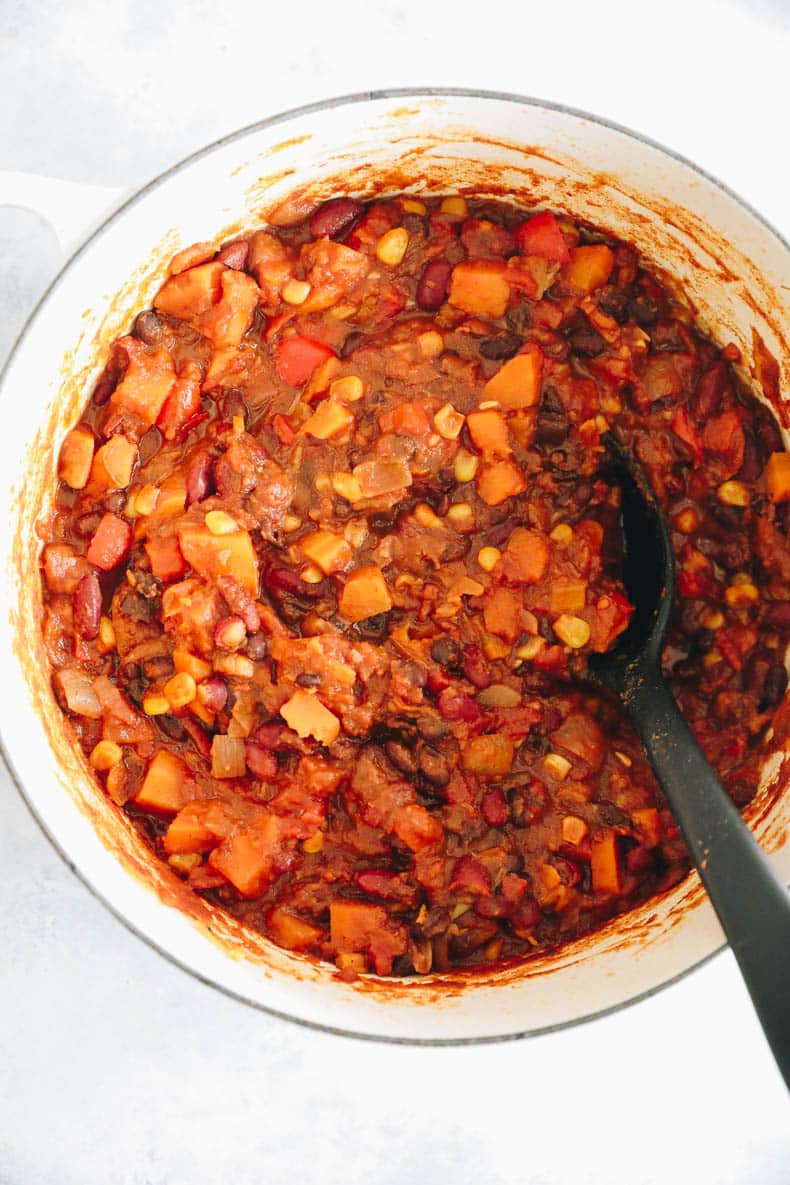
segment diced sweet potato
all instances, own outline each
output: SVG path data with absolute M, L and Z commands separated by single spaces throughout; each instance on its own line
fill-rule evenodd
M 163 840 L 164 846 L 168 854 L 197 853 L 208 852 L 230 833 L 237 822 L 227 804 L 217 799 L 207 799 L 202 801 L 190 802 L 182 808 L 171 822 Z
M 543 355 L 537 348 L 529 352 L 518 354 L 503 365 L 498 372 L 489 379 L 483 390 L 483 399 L 488 400 L 496 400 L 504 409 L 513 410 L 534 407 L 538 402 L 540 397 L 543 363 Z
M 351 571 L 341 593 L 338 606 L 340 615 L 346 620 L 353 623 L 387 612 L 392 608 L 392 600 L 383 574 L 377 566 L 373 565 Z
M 74 593 L 79 583 L 89 570 L 86 558 L 76 553 L 71 545 L 54 543 L 46 546 L 43 553 L 44 574 L 48 589 L 53 593 L 70 595 Z
M 261 230 L 252 235 L 247 266 L 254 274 L 263 295 L 265 303 L 269 306 L 277 306 L 281 288 L 293 276 L 296 260 L 282 241 L 267 231 Z
M 301 250 L 301 258 L 311 290 L 301 307 L 306 312 L 314 312 L 331 307 L 364 280 L 370 268 L 370 261 L 366 255 L 345 244 L 321 237 L 318 241 L 306 243 Z
M 521 632 L 520 616 L 521 600 L 513 590 L 505 587 L 497 587 L 487 594 L 483 612 L 485 625 L 488 632 L 504 639 L 508 642 L 514 642 Z
M 150 351 L 136 338 L 126 337 L 119 340 L 116 349 L 122 349 L 128 361 L 124 375 L 110 398 L 110 405 L 116 413 L 136 416 L 144 425 L 149 426 L 155 423 L 175 380 L 175 372 L 172 357 L 166 349 Z
M 462 765 L 467 771 L 485 776 L 502 777 L 509 773 L 515 756 L 515 749 L 512 739 L 503 735 L 486 735 L 469 739 L 462 750 Z
M 617 846 L 617 834 L 612 831 L 608 831 L 603 834 L 593 838 L 591 846 L 591 870 L 593 891 L 616 895 L 622 891 L 622 881 L 620 861 Z
M 154 756 L 149 766 L 140 789 L 133 799 L 136 805 L 144 809 L 163 814 L 175 814 L 191 800 L 194 790 L 194 784 L 184 761 L 168 750 L 160 749 Z
M 216 262 L 209 262 L 192 267 L 168 279 L 156 295 L 154 305 L 157 310 L 177 318 L 190 321 L 204 313 L 208 312 L 220 298 L 222 277 L 226 270 L 222 263 Z
M 327 440 L 351 427 L 355 421 L 353 413 L 343 404 L 332 399 L 326 399 L 317 405 L 316 409 L 302 427 L 305 432 L 321 440 Z
M 270 912 L 267 919 L 269 928 L 275 941 L 279 945 L 289 950 L 303 951 L 315 946 L 322 941 L 324 934 L 322 929 L 299 918 L 279 907 L 275 907 Z
M 86 554 L 88 562 L 105 571 L 109 571 L 118 565 L 128 553 L 131 543 L 131 528 L 128 522 L 111 513 L 106 513 L 101 519 L 92 538 Z
M 521 470 L 512 460 L 502 460 L 492 464 L 483 465 L 478 472 L 476 480 L 478 494 L 485 503 L 490 506 L 497 506 L 509 498 L 522 493 L 527 489 L 526 481 Z
M 778 503 L 790 500 L 790 452 L 774 452 L 769 459 L 764 469 L 766 486 L 770 500 L 774 503 Z
M 584 292 L 590 292 L 606 283 L 614 267 L 615 259 L 612 250 L 604 244 L 578 246 L 570 251 L 571 261 L 565 269 L 565 277 L 574 287 Z
M 538 532 L 525 528 L 516 528 L 511 535 L 503 559 L 503 570 L 508 580 L 516 583 L 537 584 L 544 578 L 548 569 L 550 554 L 550 546 L 548 540 Z
M 467 417 L 467 423 L 472 440 L 478 449 L 488 456 L 507 457 L 512 453 L 509 437 L 508 428 L 503 415 L 495 409 L 487 409 L 470 413 Z
M 368 903 L 350 900 L 338 900 L 330 903 L 330 941 L 337 951 L 356 952 L 363 951 L 369 948 L 372 937 L 377 931 L 387 929 L 388 915 L 384 907 Z
M 218 348 L 237 347 L 249 327 L 260 296 L 260 291 L 254 280 L 243 272 L 227 268 L 223 270 L 220 281 L 220 298 L 217 303 L 194 322 L 196 328 Z
M 298 688 L 286 703 L 281 706 L 280 713 L 288 725 L 302 738 L 312 736 L 324 745 L 331 745 L 337 738 L 340 731 L 339 719 L 313 694 L 306 690 Z
M 79 425 L 67 433 L 61 447 L 59 459 L 58 476 L 73 489 L 83 489 L 88 481 L 91 471 L 95 442 L 92 431 L 85 425 Z
M 426 435 L 431 429 L 431 424 L 425 409 L 424 404 L 418 401 L 405 401 L 390 411 L 383 413 L 379 418 L 379 427 L 382 433 L 396 433 L 418 437 Z
M 150 561 L 151 570 L 156 578 L 162 581 L 168 581 L 178 579 L 185 574 L 187 567 L 186 563 L 178 545 L 177 539 L 173 536 L 151 538 L 144 545 Z
M 213 850 L 208 861 L 210 866 L 229 880 L 240 893 L 247 897 L 257 897 L 278 874 L 277 862 L 282 853 L 282 826 L 284 821 L 271 814 L 262 814 L 259 818 L 232 834 Z
M 253 595 L 257 595 L 259 579 L 257 557 L 248 531 L 240 529 L 226 534 L 213 534 L 207 527 L 196 524 L 180 524 L 178 528 L 179 545 L 185 560 L 198 574 L 215 581 L 221 576 L 231 576 Z
M 362 462 L 354 468 L 353 475 L 359 483 L 364 498 L 369 498 L 394 493 L 412 485 L 412 475 L 407 463 L 401 459 L 392 459 L 376 458 L 371 460 Z
M 453 269 L 448 297 L 448 302 L 453 306 L 475 316 L 498 318 L 503 317 L 507 307 L 510 295 L 510 287 L 507 281 L 505 264 L 498 260 L 479 260 L 455 265 Z
M 584 609 L 586 602 L 587 581 L 570 577 L 556 577 L 551 583 L 549 594 L 549 603 L 551 616 L 576 613 Z
M 633 819 L 643 838 L 646 847 L 653 848 L 659 845 L 661 838 L 661 827 L 659 811 L 655 808 L 643 808 L 632 811 Z
M 487 897 L 491 895 L 491 878 L 487 869 L 478 859 L 470 855 L 465 855 L 456 861 L 451 876 L 450 889 L 475 896 Z
M 299 545 L 304 555 L 326 575 L 341 571 L 353 560 L 353 551 L 343 536 L 332 531 L 322 530 L 314 533 L 302 540 Z
M 393 818 L 392 826 L 395 833 L 401 841 L 413 851 L 419 851 L 423 848 L 439 843 L 443 838 L 444 833 L 440 822 L 432 816 L 426 808 L 416 803 L 408 803 L 397 810 Z
M 91 473 L 91 480 L 95 485 L 107 490 L 123 489 L 128 486 L 137 457 L 137 446 L 121 433 L 113 436 L 97 450 L 93 458 Z

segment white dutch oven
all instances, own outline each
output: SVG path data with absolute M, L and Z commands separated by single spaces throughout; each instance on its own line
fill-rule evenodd
M 199 901 L 184 897 L 181 883 L 166 867 L 157 865 L 129 825 L 93 783 L 78 748 L 69 742 L 51 693 L 40 643 L 36 524 L 53 492 L 52 469 L 60 441 L 86 401 L 107 345 L 152 298 L 167 258 L 182 245 L 259 226 L 261 217 L 298 191 L 302 203 L 338 192 L 368 195 L 382 188 L 503 195 L 568 211 L 638 242 L 649 261 L 682 284 L 705 327 L 741 348 L 746 379 L 752 374 L 754 329 L 779 362 L 783 388 L 790 387 L 790 250 L 776 233 L 738 199 L 688 163 L 629 133 L 581 114 L 514 97 L 458 91 L 356 95 L 278 116 L 228 138 L 176 167 L 132 199 L 95 233 L 66 267 L 34 313 L 2 377 L 3 426 L 0 435 L 0 520 L 4 524 L 0 560 L 0 654 L 5 692 L 2 737 L 6 758 L 31 808 L 56 846 L 87 882 L 131 928 L 183 967 L 225 991 L 284 1016 L 346 1032 L 383 1038 L 445 1040 L 493 1038 L 535 1032 L 595 1015 L 653 991 L 719 949 L 723 936 L 695 876 L 583 941 L 524 967 L 465 979 L 341 982 L 332 969 L 277 949 Z M 790 847 L 784 844 L 790 813 L 782 752 L 771 757 L 747 818 L 785 880 L 790 879 Z

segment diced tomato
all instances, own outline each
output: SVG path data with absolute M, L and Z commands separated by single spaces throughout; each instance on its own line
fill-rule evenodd
M 695 464 L 700 464 L 703 458 L 702 442 L 685 406 L 681 405 L 676 408 L 671 422 L 671 426 L 674 433 L 689 446 L 692 452 L 692 457 Z
M 550 211 L 542 211 L 521 224 L 516 231 L 516 237 L 520 250 L 525 254 L 535 255 L 563 265 L 570 262 L 570 254 L 556 219 Z
M 116 567 L 127 555 L 131 545 L 132 531 L 129 523 L 112 513 L 105 513 L 101 519 L 91 540 L 87 553 L 88 562 L 105 571 L 109 571 Z
M 156 422 L 166 440 L 174 441 L 201 410 L 201 398 L 200 375 L 199 369 L 190 367 L 186 373 L 175 381 L 163 405 Z
M 297 336 L 281 339 L 277 346 L 277 371 L 280 378 L 291 386 L 298 387 L 305 384 L 319 364 L 335 354 L 330 348 L 322 343 L 306 337 Z
M 482 896 L 491 896 L 491 879 L 487 869 L 474 857 L 466 854 L 456 861 L 451 877 L 450 890 L 459 890 Z

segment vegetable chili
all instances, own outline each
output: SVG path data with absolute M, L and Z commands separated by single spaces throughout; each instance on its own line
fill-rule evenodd
M 220 247 L 201 242 L 176 255 L 155 301 L 112 346 L 88 407 L 60 450 L 58 495 L 43 547 L 44 637 L 59 703 L 107 793 L 190 887 L 287 948 L 334 960 L 344 975 L 424 973 L 518 958 L 565 943 L 678 881 L 689 867 L 681 840 L 619 705 L 585 682 L 586 655 L 609 648 L 632 611 L 619 581 L 618 491 L 602 477 L 601 433 L 612 428 L 644 465 L 669 518 L 678 565 L 678 600 L 665 657 L 665 670 L 690 724 L 739 806 L 754 796 L 767 732 L 787 686 L 790 562 L 785 513 L 790 493 L 790 462 L 771 412 L 736 379 L 736 347 L 718 348 L 699 332 L 687 307 L 641 264 L 637 247 L 548 211 L 528 212 L 505 203 L 403 196 L 366 204 L 337 196 L 297 225 L 264 228 Z

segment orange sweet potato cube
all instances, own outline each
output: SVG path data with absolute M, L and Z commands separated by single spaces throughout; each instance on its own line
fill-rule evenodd
M 531 352 L 518 354 L 503 365 L 498 372 L 489 379 L 483 390 L 483 399 L 488 400 L 495 400 L 506 410 L 518 410 L 535 406 L 538 402 L 540 397 L 543 363 L 543 355 L 538 349 Z
M 110 406 L 117 412 L 130 414 L 137 417 L 147 426 L 154 424 L 160 413 L 176 378 L 172 357 L 166 349 L 159 349 L 149 352 L 142 343 L 131 337 L 121 338 L 117 345 L 123 348 L 127 358 L 127 367 L 123 377 L 110 398 Z
M 507 307 L 510 295 L 510 287 L 507 281 L 505 263 L 500 260 L 478 260 L 457 264 L 453 269 L 448 297 L 449 304 L 474 316 L 497 318 L 503 317 Z
M 230 835 L 211 854 L 208 861 L 211 867 L 227 878 L 242 895 L 249 897 L 257 897 L 276 876 L 275 859 L 281 847 L 281 821 L 275 815 L 267 813 Z
M 352 426 L 356 420 L 353 413 L 344 405 L 332 399 L 325 399 L 319 404 L 303 426 L 303 431 L 321 440 L 327 440 Z
M 387 612 L 392 608 L 392 600 L 383 574 L 377 566 L 372 565 L 351 571 L 346 581 L 339 600 L 339 613 L 346 620 L 353 623 Z
M 287 912 L 279 907 L 275 907 L 270 912 L 267 919 L 269 929 L 277 944 L 289 950 L 305 951 L 320 942 L 323 938 L 324 934 L 323 930 Z
M 154 307 L 164 313 L 183 320 L 191 320 L 208 311 L 219 301 L 221 292 L 221 279 L 226 269 L 221 262 L 210 262 L 195 266 L 170 277 L 158 292 L 154 300 Z
M 163 581 L 176 580 L 185 574 L 187 566 L 179 547 L 176 539 L 170 535 L 166 537 L 157 537 L 147 540 L 144 545 L 151 567 L 151 571 L 156 578 Z
M 232 813 L 224 803 L 218 800 L 209 799 L 189 803 L 181 809 L 171 822 L 162 842 L 168 854 L 201 853 L 209 851 L 231 832 L 234 824 Z
M 244 334 L 249 327 L 260 296 L 260 290 L 254 280 L 243 272 L 228 268 L 223 270 L 220 280 L 220 300 L 194 321 L 195 327 L 219 349 L 238 346 Z
M 585 608 L 586 600 L 587 582 L 576 578 L 560 576 L 552 580 L 549 592 L 549 606 L 552 616 L 577 613 Z
M 91 480 L 95 485 L 108 490 L 122 489 L 128 486 L 137 457 L 137 446 L 123 434 L 113 436 L 97 450 L 94 456 L 91 471 Z
M 765 479 L 767 491 L 770 499 L 773 503 L 783 502 L 790 499 L 790 453 L 782 451 L 773 453 L 765 466 Z
M 340 731 L 340 721 L 315 695 L 299 687 L 280 709 L 280 713 L 290 728 L 303 738 L 311 735 L 322 744 L 329 745 L 337 739 Z
M 509 737 L 497 734 L 480 736 L 469 739 L 462 749 L 462 765 L 467 771 L 485 776 L 502 777 L 510 772 L 515 754 L 514 743 Z
M 192 797 L 194 785 L 187 766 L 183 760 L 168 750 L 159 750 L 153 757 L 139 791 L 134 797 L 134 803 L 144 809 L 163 814 L 176 814 Z
M 257 557 L 248 531 L 240 529 L 226 534 L 213 534 L 207 527 L 197 524 L 183 524 L 178 527 L 179 545 L 185 560 L 198 574 L 215 581 L 221 575 L 231 576 L 252 594 L 257 596 L 259 579 Z
M 326 575 L 343 570 L 353 560 L 353 551 L 343 536 L 331 531 L 323 530 L 314 533 L 302 540 L 299 545 L 304 555 Z
M 653 848 L 659 845 L 661 838 L 661 826 L 659 813 L 656 808 L 643 808 L 632 811 L 633 819 L 644 841 L 646 847 Z
M 507 499 L 522 493 L 526 490 L 526 482 L 523 474 L 519 467 L 511 460 L 502 460 L 495 463 L 481 466 L 476 479 L 477 491 L 482 500 L 489 506 L 499 505 Z
M 525 528 L 516 528 L 511 535 L 503 559 L 503 570 L 508 579 L 517 583 L 538 584 L 544 577 L 548 569 L 550 554 L 550 546 L 545 537 L 535 531 Z
M 78 425 L 67 434 L 61 447 L 59 459 L 58 476 L 73 489 L 83 489 L 87 483 L 90 475 L 94 451 L 95 441 L 92 431 L 86 425 Z
M 617 895 L 622 891 L 622 882 L 620 862 L 617 847 L 617 834 L 612 831 L 608 831 L 601 835 L 594 837 L 591 846 L 591 863 L 592 885 L 594 891 Z
M 480 411 L 472 412 L 467 417 L 467 424 L 472 439 L 477 448 L 486 455 L 500 457 L 507 457 L 512 453 L 507 425 L 503 415 L 495 409 L 485 409 Z
M 367 950 L 376 932 L 387 930 L 388 915 L 384 907 L 368 903 L 348 900 L 336 900 L 330 904 L 330 940 L 335 950 L 347 952 L 357 952 Z
M 509 642 L 514 642 L 521 632 L 520 614 L 521 602 L 519 597 L 512 589 L 500 586 L 494 589 L 487 594 L 483 612 L 485 626 L 487 631 L 500 637 Z
M 570 251 L 571 261 L 564 270 L 565 277 L 575 288 L 588 293 L 606 283 L 613 269 L 615 260 L 612 250 L 604 244 L 578 246 Z

